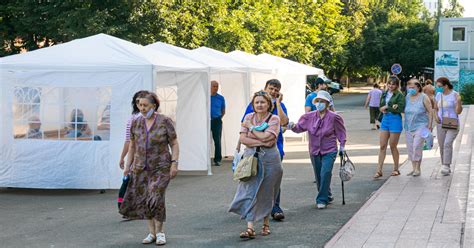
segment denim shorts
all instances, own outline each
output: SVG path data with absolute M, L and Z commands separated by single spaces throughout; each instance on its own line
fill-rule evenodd
M 381 130 L 384 131 L 388 131 L 392 133 L 401 133 L 403 129 L 402 119 L 401 114 L 399 114 L 387 113 L 383 115 L 383 117 L 381 125 Z

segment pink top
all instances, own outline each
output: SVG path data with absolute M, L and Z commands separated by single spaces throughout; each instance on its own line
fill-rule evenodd
M 280 118 L 276 115 L 272 115 L 272 116 L 268 122 L 269 127 L 264 131 L 272 133 L 277 139 L 280 131 Z M 268 117 L 270 114 L 265 117 L 262 121 L 258 122 L 256 120 L 256 114 L 254 113 L 248 113 L 244 118 L 244 122 L 251 120 L 252 125 L 257 126 L 261 125 Z M 248 137 L 251 138 L 256 139 L 257 137 L 251 132 L 249 132 L 249 129 L 245 127 L 241 127 L 240 133 L 248 133 Z
M 130 133 L 131 125 L 133 121 L 133 120 L 137 119 L 137 118 L 140 114 L 139 112 L 138 114 L 134 114 L 131 116 L 127 122 L 126 128 L 125 141 L 128 142 L 130 141 Z
M 321 120 L 319 111 L 314 111 L 303 114 L 296 125 L 292 129 L 293 132 L 299 133 L 307 131 L 309 136 L 309 149 L 311 155 L 324 155 L 333 152 L 337 152 L 338 148 L 336 139 L 339 141 L 341 146 L 345 146 L 346 140 L 346 131 L 342 117 L 331 111 L 326 111 L 325 115 Z
M 379 89 L 375 88 L 368 93 L 370 97 L 369 106 L 372 107 L 380 107 L 381 98 L 383 91 Z

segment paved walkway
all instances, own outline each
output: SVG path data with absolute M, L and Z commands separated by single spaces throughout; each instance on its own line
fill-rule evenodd
M 461 119 L 464 124 L 455 142 L 454 169 L 451 176 L 441 176 L 440 171 L 439 152 L 436 145 L 431 151 L 425 151 L 422 166 L 422 175 L 418 177 L 405 176 L 411 169 L 411 164 L 405 164 L 401 169 L 402 176 L 392 177 L 378 190 L 337 234 L 324 247 L 474 247 L 474 165 L 474 157 L 471 156 L 474 133 L 474 107 L 464 109 Z

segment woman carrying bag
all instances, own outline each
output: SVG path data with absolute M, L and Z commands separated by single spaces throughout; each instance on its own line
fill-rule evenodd
M 441 174 L 446 176 L 451 173 L 450 166 L 452 162 L 453 144 L 459 131 L 459 115 L 461 114 L 462 110 L 461 98 L 457 92 L 453 90 L 453 86 L 447 77 L 439 77 L 436 82 L 436 94 L 435 101 L 436 99 L 435 109 L 438 113 L 435 117 L 437 125 L 437 137 L 440 151 L 442 168 L 441 169 Z
M 262 90 L 254 94 L 252 101 L 253 108 L 255 112 L 246 115 L 244 119 L 240 133 L 240 142 L 246 146 L 244 153 L 244 157 L 254 156 L 257 151 L 258 163 L 256 176 L 252 177 L 248 179 L 239 181 L 236 194 L 230 207 L 229 212 L 237 214 L 243 219 L 247 220 L 247 229 L 240 233 L 240 237 L 251 239 L 255 238 L 256 234 L 254 227 L 254 222 L 259 221 L 263 219 L 263 226 L 260 235 L 265 236 L 270 234 L 269 223 L 269 218 L 280 187 L 283 171 L 281 165 L 280 154 L 275 144 L 280 130 L 280 120 L 278 116 L 271 114 L 273 106 L 271 96 Z
M 309 148 L 313 167 L 316 178 L 318 193 L 316 197 L 316 205 L 318 209 L 324 209 L 333 199 L 331 195 L 330 186 L 331 182 L 333 165 L 337 157 L 338 150 L 337 141 L 339 141 L 339 154 L 344 154 L 344 148 L 346 141 L 346 131 L 342 117 L 336 113 L 328 110 L 331 98 L 328 92 L 320 90 L 313 102 L 316 107 L 315 111 L 309 112 L 300 117 L 299 121 L 295 124 L 290 121 L 289 128 L 296 133 L 308 132 L 309 140 Z
M 429 97 L 423 93 L 421 83 L 416 79 L 410 79 L 407 84 L 407 91 L 404 126 L 406 137 L 406 142 L 408 154 L 408 160 L 412 162 L 413 170 L 406 175 L 415 177 L 420 176 L 421 172 L 420 166 L 422 161 L 423 149 L 425 141 L 423 134 L 432 132 L 432 107 Z

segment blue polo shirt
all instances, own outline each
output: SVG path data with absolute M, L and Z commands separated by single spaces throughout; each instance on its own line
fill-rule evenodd
M 221 118 L 222 116 L 222 111 L 226 110 L 225 109 L 225 100 L 223 96 L 219 94 L 217 94 L 213 96 L 211 94 L 211 119 Z
M 316 109 L 315 104 L 314 106 L 313 101 L 317 96 L 317 92 L 313 92 L 307 95 L 305 102 L 305 107 L 311 107 L 311 111 L 315 111 Z M 329 105 L 330 107 L 335 105 L 334 104 L 332 98 L 333 97 L 331 97 Z
M 315 97 L 316 99 L 317 93 L 313 92 L 309 94 L 308 95 L 306 98 L 305 103 L 305 107 L 311 107 L 311 111 L 317 110 L 316 109 L 313 103 L 312 102 Z
M 285 154 L 283 148 L 284 148 L 283 143 L 283 135 L 282 130 L 280 125 L 280 131 L 277 139 L 277 143 L 276 144 L 282 159 Z M 242 122 L 247 114 L 255 112 L 254 111 L 252 104 L 250 103 L 247 108 L 243 117 L 241 121 Z M 282 109 L 287 116 L 288 116 L 287 110 L 284 104 L 282 102 L 281 105 Z M 276 107 L 277 106 L 275 106 L 272 112 L 273 115 L 278 115 L 278 111 Z

